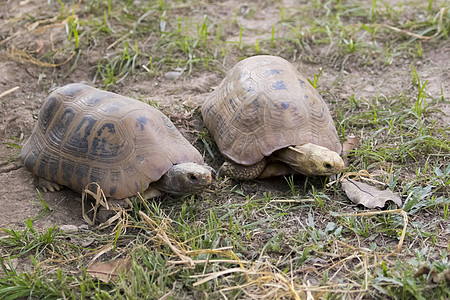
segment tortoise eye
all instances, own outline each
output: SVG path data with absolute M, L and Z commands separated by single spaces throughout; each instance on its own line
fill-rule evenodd
M 197 177 L 193 174 L 189 174 L 189 179 L 193 181 L 196 181 L 197 179 Z
M 332 167 L 332 165 L 330 163 L 326 162 L 322 165 L 327 169 L 333 168 Z

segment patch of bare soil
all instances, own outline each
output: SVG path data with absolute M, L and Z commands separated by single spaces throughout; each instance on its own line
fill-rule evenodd
M 28 49 L 28 51 L 39 51 L 38 47 L 50 47 L 65 38 L 65 31 L 64 26 L 56 26 L 44 28 L 37 31 L 32 28 L 39 24 L 24 21 L 13 23 L 14 18 L 20 19 L 27 14 L 44 17 L 47 12 L 49 18 L 57 12 L 49 11 L 46 1 L 25 1 L 22 6 L 16 1 L 2 1 L 0 8 L 0 46 L 4 43 L 7 47 L 0 47 L 0 94 L 11 91 L 0 98 L 0 207 L 0 228 L 11 227 L 21 228 L 28 218 L 35 219 L 45 210 L 36 188 L 35 178 L 29 171 L 24 168 L 18 158 L 20 150 L 13 145 L 23 145 L 37 122 L 37 114 L 51 87 L 55 84 L 54 79 L 67 70 L 64 66 L 59 68 L 39 66 L 27 60 L 27 56 L 12 58 L 14 49 Z M 39 227 L 48 227 L 58 224 L 70 224 L 79 225 L 83 224 L 81 213 L 81 202 L 77 200 L 80 196 L 68 190 L 59 192 L 43 194 L 43 199 L 52 210 L 36 220 L 34 224 Z M 75 72 L 66 82 L 76 82 L 90 78 L 89 71 L 89 66 L 86 64 L 79 69 L 86 72 Z
M 447 58 L 450 57 L 450 47 L 448 46 L 443 48 L 432 50 L 423 54 L 423 59 L 413 61 L 406 59 L 400 59 L 396 65 L 388 68 L 363 70 L 350 68 L 350 70 L 344 69 L 341 73 L 334 69 L 325 69 L 321 77 L 324 81 L 321 88 L 325 90 L 332 90 L 340 95 L 342 99 L 347 99 L 352 95 L 358 98 L 367 99 L 371 99 L 379 96 L 388 98 L 396 96 L 413 85 L 413 68 L 416 69 L 422 83 L 427 82 L 426 89 L 429 99 L 436 98 L 450 99 L 450 65 Z M 342 78 L 338 87 L 333 87 L 332 84 L 340 75 Z

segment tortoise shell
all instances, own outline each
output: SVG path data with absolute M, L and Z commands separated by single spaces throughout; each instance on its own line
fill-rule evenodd
M 239 164 L 246 165 L 252 165 L 271 155 L 275 151 L 285 147 L 311 143 L 325 147 L 340 154 L 342 149 L 329 109 L 319 94 L 307 80 L 292 64 L 280 57 L 262 55 L 248 58 L 239 62 L 231 69 L 218 87 L 207 98 L 203 104 L 201 110 L 204 122 L 213 136 L 220 151 L 227 158 Z
M 158 110 L 142 102 L 81 84 L 70 84 L 56 90 L 50 94 L 40 111 L 38 122 L 29 139 L 22 148 L 21 155 L 24 165 L 36 175 L 44 179 L 70 188 L 81 193 L 88 183 L 97 182 L 107 197 L 118 199 L 129 197 L 147 189 L 149 184 L 160 179 L 173 165 L 186 162 L 203 163 L 202 156 L 179 132 L 168 118 Z

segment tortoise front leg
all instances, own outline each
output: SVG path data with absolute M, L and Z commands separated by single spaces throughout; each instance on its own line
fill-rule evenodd
M 263 171 L 266 166 L 266 160 L 264 159 L 259 162 L 255 164 L 247 166 L 238 164 L 233 162 L 226 162 L 219 168 L 218 173 L 218 177 L 228 176 L 238 180 L 249 180 L 257 178 Z
M 142 194 L 144 200 L 146 200 L 158 197 L 164 194 L 163 192 L 155 188 L 153 188 L 149 187 L 146 191 L 145 189 L 143 196 Z
M 263 171 L 257 178 L 260 179 L 264 179 L 279 176 L 283 176 L 295 174 L 298 173 L 285 163 L 274 161 L 268 163 Z

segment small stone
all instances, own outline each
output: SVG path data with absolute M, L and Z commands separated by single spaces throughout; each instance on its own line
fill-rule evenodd
M 87 247 L 91 245 L 96 240 L 93 238 L 87 238 L 83 240 L 81 244 L 82 247 Z
M 169 71 L 171 72 L 166 72 L 164 76 L 166 79 L 170 80 L 174 80 L 181 76 L 182 73 L 177 71 Z
M 78 231 L 78 227 L 74 225 L 63 225 L 59 227 L 60 230 L 64 232 L 76 232 Z

